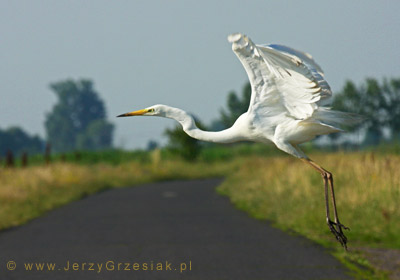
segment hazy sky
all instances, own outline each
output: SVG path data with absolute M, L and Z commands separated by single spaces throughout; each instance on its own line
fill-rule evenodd
M 366 77 L 400 77 L 400 1 L 245 1 L 241 0 L 217 1 L 99 1 L 52 1 L 0 1 L 0 127 L 20 126 L 30 133 L 45 135 L 44 125 L 45 114 L 51 110 L 56 101 L 55 95 L 48 88 L 49 83 L 71 78 L 91 78 L 95 83 L 95 88 L 106 103 L 108 117 L 116 126 L 115 144 L 127 148 L 145 148 L 149 139 L 164 142 L 163 130 L 174 125 L 174 121 L 152 117 L 144 117 L 117 119 L 116 115 L 160 103 L 182 108 L 193 113 L 206 123 L 218 117 L 220 108 L 225 106 L 227 93 L 232 90 L 239 91 L 247 80 L 245 72 L 226 39 L 229 33 L 244 32 L 256 43 L 280 43 L 311 53 L 324 70 L 333 91 L 339 91 L 347 78 L 359 83 Z

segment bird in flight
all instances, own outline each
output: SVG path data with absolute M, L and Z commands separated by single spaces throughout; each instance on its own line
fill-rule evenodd
M 301 160 L 316 170 L 322 175 L 325 193 L 326 221 L 330 230 L 343 247 L 347 249 L 347 239 L 343 231 L 348 228 L 341 224 L 337 212 L 332 174 L 313 161 L 299 148 L 299 144 L 309 141 L 318 136 L 342 131 L 340 125 L 358 122 L 357 116 L 348 113 L 331 110 L 327 105 L 332 94 L 331 90 L 320 67 L 309 54 L 285 46 L 273 44 L 256 45 L 244 34 L 236 33 L 228 36 L 228 41 L 232 43 L 232 49 L 243 65 L 250 81 L 252 91 L 250 103 L 247 112 L 243 113 L 230 128 L 218 132 L 204 131 L 197 127 L 192 116 L 183 110 L 165 105 L 155 105 L 144 109 L 123 114 L 117 117 L 140 116 L 157 116 L 173 119 L 179 122 L 184 130 L 189 136 L 204 141 L 219 143 L 229 143 L 241 141 L 250 141 L 266 143 L 272 142 L 281 150 Z M 330 212 L 329 190 L 331 195 L 333 211 L 333 221 Z

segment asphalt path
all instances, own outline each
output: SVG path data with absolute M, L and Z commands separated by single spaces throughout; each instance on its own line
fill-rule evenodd
M 217 179 L 191 181 L 174 181 L 106 191 L 57 209 L 42 217 L 34 220 L 23 226 L 0 232 L 0 279 L 157 279 L 250 279 L 351 279 L 344 267 L 321 247 L 302 237 L 290 235 L 270 226 L 267 222 L 253 219 L 233 207 L 227 198 L 216 194 L 215 187 L 222 181 Z

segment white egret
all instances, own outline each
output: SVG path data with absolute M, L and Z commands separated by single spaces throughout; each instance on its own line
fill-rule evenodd
M 343 232 L 346 227 L 339 222 L 336 206 L 332 174 L 308 158 L 297 145 L 321 135 L 343 131 L 337 126 L 357 121 L 357 117 L 351 114 L 331 110 L 326 105 L 332 93 L 328 84 L 324 77 L 323 71 L 310 55 L 285 46 L 272 44 L 268 45 L 256 45 L 245 35 L 237 33 L 227 37 L 232 44 L 232 49 L 243 65 L 251 83 L 252 93 L 248 111 L 242 114 L 230 128 L 218 132 L 204 131 L 197 128 L 193 117 L 183 110 L 163 105 L 155 105 L 144 109 L 123 114 L 117 117 L 138 116 L 156 116 L 174 119 L 182 125 L 184 131 L 190 136 L 200 140 L 219 143 L 228 143 L 240 141 L 273 142 L 278 148 L 310 165 L 322 175 L 325 191 L 326 221 L 331 231 L 344 248 L 346 248 L 347 239 Z M 329 204 L 329 188 L 331 193 L 334 221 L 330 219 Z

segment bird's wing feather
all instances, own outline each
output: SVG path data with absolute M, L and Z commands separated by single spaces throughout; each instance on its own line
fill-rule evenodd
M 312 56 L 308 53 L 297 50 L 283 45 L 273 44 L 265 44 L 259 46 L 263 47 L 272 48 L 278 51 L 294 55 L 301 59 L 304 62 L 316 69 L 321 76 L 324 76 L 324 73 L 322 69 L 315 61 Z
M 277 115 L 284 114 L 291 116 L 296 119 L 306 119 L 312 116 L 313 112 L 318 108 L 318 104 L 321 100 L 331 97 L 331 92 L 329 86 L 322 76 L 320 67 L 315 67 L 315 62 L 306 54 L 287 48 L 285 52 L 282 47 L 278 48 L 266 45 L 262 46 L 256 45 L 248 38 L 244 35 L 240 34 L 232 34 L 228 39 L 233 43 L 232 48 L 235 53 L 243 65 L 249 77 L 252 88 L 252 95 L 248 111 L 250 113 L 273 117 Z

